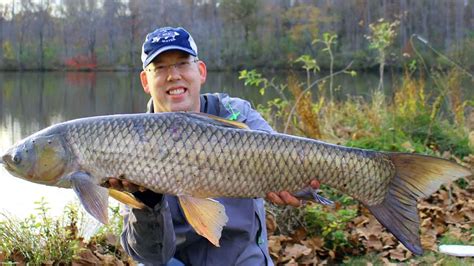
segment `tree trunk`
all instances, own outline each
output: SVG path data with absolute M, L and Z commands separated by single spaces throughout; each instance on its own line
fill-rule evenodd
M 39 61 L 39 66 L 40 70 L 44 70 L 44 34 L 43 27 L 42 25 L 39 31 L 39 46 L 38 48 L 40 56 Z
M 451 37 L 450 18 L 450 11 L 451 1 L 446 1 L 445 4 L 445 30 L 446 34 L 445 41 L 445 49 L 447 52 L 450 48 L 451 46 Z
M 464 15 L 465 1 L 463 0 L 456 0 L 455 7 L 455 35 L 456 43 L 458 47 L 458 49 L 462 49 L 461 44 L 462 46 L 462 40 L 464 36 Z

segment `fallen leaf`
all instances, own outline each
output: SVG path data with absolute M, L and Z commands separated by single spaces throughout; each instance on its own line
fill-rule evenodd
M 270 255 L 274 256 L 277 260 L 279 258 L 279 254 L 282 248 L 281 242 L 277 239 L 270 237 L 270 240 L 269 238 L 268 243 Z
M 302 240 L 306 238 L 307 234 L 306 230 L 302 227 L 301 227 L 299 228 L 298 228 L 291 234 L 291 238 L 296 242 L 300 242 Z
M 405 261 L 407 259 L 405 251 L 401 250 L 397 248 L 389 251 L 389 255 L 390 259 L 395 260 L 401 261 Z
M 86 265 L 97 265 L 101 264 L 101 261 L 95 256 L 91 250 L 87 249 L 83 249 L 77 256 L 77 257 L 73 259 L 72 264 L 73 266 Z
M 384 249 L 392 247 L 395 247 L 398 243 L 395 239 L 392 234 L 385 233 L 384 235 L 383 233 L 381 238 L 384 245 Z
M 334 251 L 333 250 L 329 250 L 329 252 L 328 252 L 330 257 L 332 258 L 330 259 L 335 259 L 336 255 Z
M 276 220 L 274 216 L 267 213 L 266 218 L 266 224 L 268 235 L 273 235 L 276 230 L 278 225 L 277 226 Z
M 435 251 L 437 250 L 436 239 L 437 241 L 436 232 L 437 231 L 431 230 L 430 232 L 426 232 L 420 236 L 421 244 L 423 248 L 423 249 L 427 249 Z
M 310 248 L 314 250 L 323 250 L 324 243 L 324 239 L 320 237 L 313 237 L 309 239 L 301 241 L 301 243 Z
M 381 250 L 383 246 L 382 247 L 382 243 L 379 238 L 380 237 L 378 237 L 374 235 L 370 235 L 366 245 L 368 249 Z
M 286 256 L 296 259 L 304 255 L 308 255 L 310 254 L 312 250 L 309 248 L 303 245 L 297 244 L 295 244 L 291 246 L 286 248 L 284 253 L 285 253 Z

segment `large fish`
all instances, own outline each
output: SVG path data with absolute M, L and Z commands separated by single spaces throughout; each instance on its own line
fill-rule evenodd
M 250 130 L 243 124 L 199 113 L 161 113 L 102 116 L 79 119 L 53 125 L 26 138 L 10 149 L 2 157 L 4 166 L 11 174 L 35 183 L 74 189 L 85 209 L 103 223 L 107 222 L 107 202 L 110 190 L 113 196 L 138 208 L 144 207 L 141 203 L 126 194 L 101 187 L 109 177 L 122 178 L 158 193 L 177 195 L 181 206 L 188 221 L 196 231 L 218 246 L 222 228 L 228 220 L 222 205 L 211 197 L 264 197 L 267 192 L 287 190 L 301 197 L 317 196 L 307 185 L 314 178 L 353 197 L 363 203 L 387 229 L 411 251 L 416 254 L 422 253 L 419 235 L 419 219 L 416 206 L 418 199 L 429 195 L 437 190 L 441 184 L 473 174 L 467 169 L 445 159 L 413 154 L 380 152 L 339 146 L 301 137 Z

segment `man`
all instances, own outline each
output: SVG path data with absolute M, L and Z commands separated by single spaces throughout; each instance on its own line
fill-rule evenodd
M 110 187 L 131 192 L 149 207 L 142 209 L 125 209 L 124 214 L 124 230 L 121 237 L 123 248 L 136 260 L 145 264 L 190 265 L 273 265 L 268 252 L 267 233 L 265 222 L 264 203 L 262 199 L 238 199 L 222 198 L 216 199 L 224 205 L 229 220 L 223 230 L 219 247 L 215 247 L 206 239 L 195 233 L 185 219 L 175 196 L 157 194 L 153 192 L 140 190 L 133 184 L 113 178 L 109 180 Z M 205 63 L 199 59 L 196 45 L 189 33 L 182 28 L 158 28 L 147 36 L 142 48 L 143 71 L 139 75 L 145 92 L 151 95 L 148 112 L 188 111 L 204 112 L 245 123 L 253 130 L 273 131 L 257 111 L 252 109 L 247 101 L 236 98 L 231 98 L 224 94 L 212 94 L 200 95 L 201 86 L 205 83 L 207 73 Z M 284 190 L 278 193 L 268 193 L 267 198 L 277 204 L 300 205 L 300 201 Z M 311 183 L 312 188 L 319 188 L 317 180 Z

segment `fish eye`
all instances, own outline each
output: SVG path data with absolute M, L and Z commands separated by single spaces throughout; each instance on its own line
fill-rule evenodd
M 21 161 L 21 156 L 19 154 L 15 154 L 12 159 L 12 160 L 15 164 L 19 164 Z

